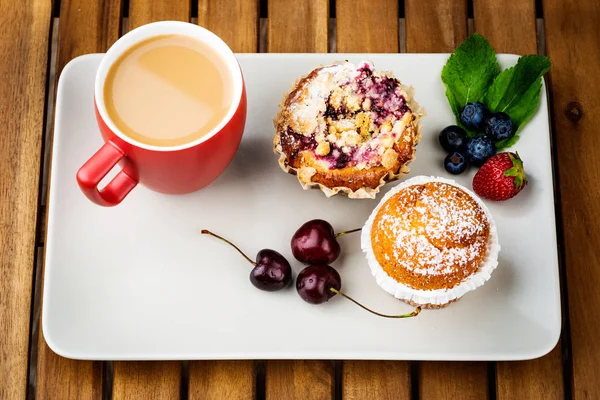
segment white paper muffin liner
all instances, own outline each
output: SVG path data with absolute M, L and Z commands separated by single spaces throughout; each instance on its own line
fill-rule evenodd
M 361 248 L 365 252 L 369 267 L 378 284 L 387 292 L 397 298 L 416 305 L 431 306 L 443 306 L 462 297 L 466 293 L 481 286 L 490 279 L 491 274 L 498 264 L 498 256 L 500 249 L 496 225 L 489 210 L 482 200 L 470 190 L 452 180 L 439 177 L 416 176 L 401 183 L 387 193 L 372 212 L 361 231 Z M 399 282 L 388 275 L 378 262 L 373 251 L 371 241 L 371 231 L 374 220 L 379 210 L 393 195 L 410 186 L 425 184 L 431 182 L 441 182 L 460 188 L 471 196 L 483 210 L 489 222 L 489 238 L 486 257 L 483 263 L 476 272 L 457 285 L 449 289 L 423 290 L 415 289 Z

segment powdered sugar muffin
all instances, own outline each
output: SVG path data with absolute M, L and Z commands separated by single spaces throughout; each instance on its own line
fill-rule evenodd
M 370 62 L 363 62 L 357 65 L 347 62 L 317 68 L 296 82 L 291 92 L 286 95 L 275 121 L 274 150 L 280 156 L 279 163 L 283 170 L 296 175 L 304 188 L 318 187 L 329 197 L 342 191 L 352 198 L 374 198 L 382 185 L 409 172 L 408 164 L 414 159 L 416 146 L 420 139 L 422 110 L 412 97 L 412 93 L 390 73 L 376 72 Z
M 440 178 L 415 177 L 399 185 L 387 194 L 369 218 L 361 234 L 362 249 L 366 252 L 370 267 L 379 285 L 396 297 L 413 305 L 429 308 L 438 308 L 446 306 L 487 281 L 496 267 L 499 248 L 496 227 L 487 207 L 474 193 L 452 181 Z

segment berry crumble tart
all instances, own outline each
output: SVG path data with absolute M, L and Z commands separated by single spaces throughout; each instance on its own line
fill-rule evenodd
M 352 198 L 374 198 L 382 185 L 409 172 L 408 164 L 415 158 L 415 149 L 420 139 L 421 128 L 420 119 L 424 112 L 412 97 L 412 91 L 403 85 L 389 72 L 377 72 L 371 62 L 362 62 L 357 65 L 347 62 L 343 62 L 317 68 L 296 81 L 291 92 L 285 96 L 275 121 L 274 151 L 279 155 L 279 164 L 284 171 L 296 175 L 304 189 L 317 186 L 329 197 L 341 192 Z

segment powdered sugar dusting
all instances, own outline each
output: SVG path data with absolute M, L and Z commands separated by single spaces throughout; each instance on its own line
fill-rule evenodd
M 473 271 L 472 264 L 481 260 L 486 251 L 488 222 L 476 203 L 468 195 L 457 188 L 443 183 L 429 183 L 419 187 L 416 198 L 397 195 L 381 208 L 375 221 L 373 238 L 376 242 L 382 239 L 378 235 L 383 235 L 393 244 L 392 261 L 395 269 L 403 269 L 419 275 L 457 275 L 465 278 L 469 271 Z M 393 276 L 397 271 L 389 271 Z
M 484 244 L 478 241 L 466 247 L 438 248 L 428 239 L 428 235 L 432 230 L 437 234 L 440 230 L 428 227 L 426 232 L 419 232 L 413 229 L 406 229 L 400 224 L 396 218 L 386 215 L 380 220 L 382 224 L 386 225 L 386 229 L 390 229 L 395 237 L 395 246 L 393 250 L 393 260 L 397 263 L 398 267 L 414 272 L 420 275 L 430 275 L 451 274 L 456 267 L 464 268 L 466 265 L 474 260 L 476 256 L 480 254 Z M 390 261 L 389 257 L 386 253 L 385 258 Z

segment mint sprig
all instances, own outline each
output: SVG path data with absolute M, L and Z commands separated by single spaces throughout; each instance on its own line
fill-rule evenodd
M 487 40 L 479 34 L 474 34 L 461 44 L 450 57 L 442 71 L 442 80 L 446 88 L 446 95 L 458 125 L 463 127 L 460 121 L 460 112 L 467 102 L 481 101 L 493 112 L 506 112 L 510 117 L 516 132 L 513 137 L 500 141 L 495 144 L 498 151 L 512 146 L 519 140 L 519 132 L 535 112 L 539 104 L 542 84 L 542 77 L 550 68 L 550 61 L 548 57 L 533 55 L 520 57 L 516 65 L 499 73 L 499 68 L 495 52 Z M 470 137 L 474 136 L 478 133 L 466 130 Z
M 441 78 L 446 88 L 446 95 L 457 120 L 460 125 L 460 113 L 463 107 L 469 102 L 481 101 L 492 83 L 499 73 L 499 67 L 494 50 L 487 40 L 479 34 L 473 34 L 459 46 L 449 58 L 443 69 Z M 475 132 L 470 132 L 473 136 Z
M 503 71 L 494 81 L 492 85 L 488 90 L 483 101 L 488 107 L 493 112 L 501 111 L 507 113 L 511 117 L 514 126 L 517 131 L 521 128 L 523 124 L 529 120 L 537 108 L 542 85 L 541 78 L 550 68 L 550 61 L 548 57 L 534 55 L 524 56 L 519 58 L 516 65 Z

